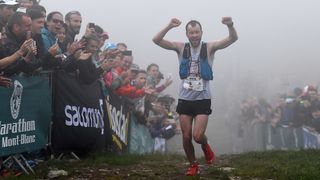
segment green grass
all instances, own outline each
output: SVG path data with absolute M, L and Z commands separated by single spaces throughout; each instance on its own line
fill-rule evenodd
M 244 177 L 251 178 L 280 179 L 292 179 L 296 180 L 301 179 L 319 179 L 320 175 L 320 151 L 316 150 L 304 150 L 300 151 L 271 151 L 263 152 L 249 153 L 238 155 L 231 157 L 230 162 L 231 167 L 235 168 L 234 172 L 233 170 L 234 175 Z
M 51 169 L 61 169 L 65 170 L 69 173 L 68 177 L 72 177 L 81 171 L 86 171 L 89 167 L 94 169 L 107 168 L 115 168 L 126 169 L 130 167 L 137 167 L 137 171 L 130 172 L 130 179 L 158 179 L 170 177 L 191 179 L 230 179 L 231 176 L 241 177 L 241 179 L 257 179 L 298 180 L 307 180 L 320 179 L 320 150 L 304 150 L 300 151 L 277 151 L 255 152 L 247 153 L 236 155 L 227 155 L 218 157 L 215 165 L 205 168 L 205 171 L 198 176 L 190 178 L 184 176 L 186 159 L 183 155 L 165 155 L 159 154 L 133 155 L 125 154 L 121 155 L 100 153 L 92 154 L 80 161 L 60 160 L 51 160 L 39 164 L 36 169 L 36 175 L 19 177 L 18 179 L 37 179 L 45 178 Z M 221 167 L 231 167 L 235 169 L 228 172 L 223 171 Z M 108 178 L 119 178 L 124 177 L 122 173 Z M 17 179 L 14 176 L 6 179 Z M 57 179 L 64 179 L 63 176 Z M 138 171 L 142 169 L 147 171 Z

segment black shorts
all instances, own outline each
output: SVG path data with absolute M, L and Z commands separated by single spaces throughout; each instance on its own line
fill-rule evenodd
M 192 101 L 180 99 L 178 101 L 177 109 L 176 107 L 176 112 L 179 114 L 183 114 L 188 115 L 194 117 L 201 114 L 208 115 L 209 115 L 212 113 L 211 106 L 211 99 L 196 100 Z

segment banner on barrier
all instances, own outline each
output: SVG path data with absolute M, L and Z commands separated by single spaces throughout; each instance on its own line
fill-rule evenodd
M 53 147 L 56 153 L 71 151 L 82 153 L 84 153 L 104 148 L 106 146 L 105 141 L 105 121 L 107 121 L 105 113 L 105 106 L 100 85 L 97 81 L 89 85 L 85 84 L 76 77 L 69 74 L 63 71 L 60 71 L 55 74 L 55 89 L 54 94 L 55 96 L 54 107 L 55 105 L 52 134 L 52 141 Z
M 130 114 L 128 102 L 127 100 L 116 95 L 112 94 L 111 90 L 108 95 L 106 101 L 109 120 L 110 129 L 111 129 L 112 140 L 116 145 L 119 150 L 123 152 L 127 151 L 128 145 L 128 139 L 130 120 Z
M 51 91 L 49 84 L 48 77 L 20 77 L 16 76 L 12 78 L 12 87 L 8 88 L 0 87 L 0 156 L 4 156 L 41 149 L 46 145 L 48 141 L 49 127 L 52 114 L 51 109 Z
M 304 126 L 303 130 L 304 142 L 304 148 L 307 149 L 318 149 L 320 147 L 319 145 L 319 141 L 320 135 L 317 133 L 312 132 L 306 128 Z

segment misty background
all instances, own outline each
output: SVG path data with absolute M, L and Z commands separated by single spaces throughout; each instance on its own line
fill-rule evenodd
M 194 19 L 201 22 L 203 29 L 203 41 L 210 41 L 225 38 L 228 34 L 227 27 L 221 23 L 221 16 L 231 16 L 240 39 L 231 46 L 216 53 L 214 63 L 214 79 L 211 83 L 213 110 L 206 133 L 217 154 L 232 153 L 232 123 L 238 120 L 231 117 L 237 113 L 238 106 L 240 101 L 250 96 L 257 96 L 266 98 L 271 104 L 277 94 L 291 91 L 295 87 L 302 87 L 308 84 L 319 85 L 319 69 L 320 65 L 319 40 L 320 25 L 319 24 L 320 14 L 319 10 L 320 2 L 309 0 L 305 1 L 291 0 L 243 0 L 239 1 L 227 0 L 222 1 L 214 0 L 134 0 L 92 0 L 88 1 L 80 0 L 41 0 L 40 4 L 47 8 L 47 14 L 52 11 L 60 11 L 65 15 L 68 11 L 76 10 L 80 11 L 83 19 L 81 33 L 77 36 L 78 40 L 84 34 L 85 26 L 90 22 L 94 22 L 108 32 L 110 37 L 107 41 L 115 43 L 122 42 L 126 43 L 129 49 L 133 51 L 134 61 L 142 68 L 146 68 L 149 63 L 157 63 L 160 67 L 160 71 L 165 75 L 172 72 L 174 83 L 165 91 L 177 97 L 178 91 L 178 62 L 176 53 L 160 48 L 152 42 L 153 36 L 168 24 L 171 18 L 176 17 L 182 21 L 182 25 L 170 31 L 165 38 L 174 41 L 187 41 L 185 33 L 185 26 L 188 21 Z M 182 149 L 182 145 L 176 148 Z M 181 141 L 180 136 L 177 142 Z

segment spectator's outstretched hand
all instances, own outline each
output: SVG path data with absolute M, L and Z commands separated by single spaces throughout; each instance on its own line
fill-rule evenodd
M 31 39 L 27 39 L 29 40 L 24 41 L 24 43 L 23 43 L 18 51 L 19 51 L 19 55 L 20 53 L 22 57 L 23 56 L 28 52 L 31 45 L 29 44 L 31 44 L 33 40 Z
M 11 79 L 0 75 L 0 86 L 7 87 L 7 88 L 11 86 Z
M 70 44 L 67 45 L 67 52 L 71 55 L 73 55 L 76 51 L 85 47 L 86 41 L 83 39 L 81 40 L 80 41 L 76 40 Z
M 55 57 L 59 52 L 59 46 L 57 43 L 55 44 L 48 49 L 48 51 L 51 55 Z
M 170 86 L 172 84 L 173 80 L 171 79 L 166 79 L 164 84 L 166 88 L 167 87 Z
M 83 36 L 88 37 L 90 35 L 95 34 L 96 33 L 94 28 L 92 26 L 90 29 L 89 24 L 91 23 L 88 23 L 86 27 L 85 35 Z
M 150 95 L 156 92 L 154 88 L 147 87 L 143 90 L 145 90 L 145 93 Z

